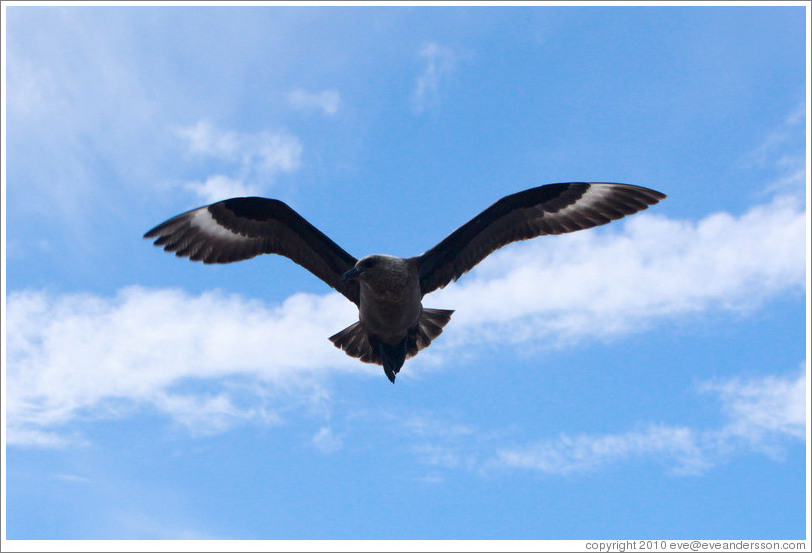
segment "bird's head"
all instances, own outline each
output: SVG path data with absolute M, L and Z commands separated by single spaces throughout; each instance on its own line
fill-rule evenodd
M 349 270 L 342 275 L 341 280 L 345 283 L 351 281 L 358 280 L 364 282 L 373 287 L 390 285 L 390 281 L 403 279 L 408 271 L 406 264 L 406 260 L 396 257 L 385 255 L 376 254 L 367 256 L 359 260 L 354 267 Z
M 374 270 L 380 263 L 382 256 L 378 255 L 371 255 L 363 258 L 358 261 L 353 268 L 343 274 L 341 278 L 342 283 L 357 280 L 366 280 L 370 277 L 370 272 Z

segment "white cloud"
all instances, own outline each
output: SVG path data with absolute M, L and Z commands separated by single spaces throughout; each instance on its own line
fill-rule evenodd
M 483 262 L 472 274 L 463 276 L 459 284 L 433 294 L 423 302 L 429 307 L 457 309 L 448 333 L 458 340 L 473 342 L 494 334 L 512 342 L 537 341 L 560 345 L 591 337 L 605 338 L 636 331 L 663 318 L 718 308 L 745 312 L 784 290 L 802 291 L 805 281 L 805 207 L 792 197 L 781 197 L 737 217 L 724 212 L 710 215 L 696 223 L 674 220 L 652 214 L 637 215 L 606 233 L 584 232 L 554 237 L 545 237 L 498 252 Z
M 280 389 L 317 398 L 328 374 L 345 371 L 381 376 L 378 367 L 357 362 L 335 349 L 326 338 L 356 320 L 357 309 L 337 293 L 322 296 L 295 294 L 278 307 L 216 291 L 193 296 L 177 290 L 151 290 L 132 286 L 111 297 L 82 294 L 52 295 L 42 291 L 11 292 L 7 304 L 9 442 L 57 446 L 66 439 L 61 426 L 75 419 L 119 415 L 139 406 L 155 408 L 196 433 L 215 432 L 246 420 L 279 423 L 275 405 L 286 398 Z M 715 309 L 748 310 L 781 292 L 803 290 L 805 274 L 805 227 L 803 206 L 781 198 L 736 217 L 719 213 L 694 223 L 641 214 L 609 233 L 586 232 L 539 240 L 495 256 L 460 283 L 426 298 L 426 306 L 456 308 L 455 317 L 429 353 L 435 356 L 459 351 L 497 333 L 502 341 L 524 341 L 535 345 L 560 344 L 592 337 L 607 338 L 633 332 L 666 318 Z M 748 410 L 767 433 L 774 433 L 775 420 L 754 415 L 756 407 L 769 407 L 765 398 L 750 400 L 740 393 L 729 409 Z M 633 436 L 619 437 L 632 456 L 646 443 L 674 428 L 642 429 Z M 189 383 L 208 383 L 215 391 L 200 394 L 184 387 Z M 234 379 L 252 381 L 251 391 L 239 389 Z M 425 352 L 409 363 L 416 370 L 427 358 Z M 412 432 L 429 431 L 415 419 Z
M 212 124 L 207 121 L 200 121 L 194 125 L 187 127 L 182 127 L 177 130 L 177 134 L 188 141 L 188 146 L 191 153 L 198 155 L 209 156 L 230 159 L 236 158 L 238 154 L 238 142 L 237 133 L 233 131 L 221 131 L 214 128 Z
M 85 294 L 53 296 L 41 291 L 14 292 L 9 295 L 7 321 L 8 443 L 62 446 L 65 438 L 58 433 L 62 425 L 76 419 L 118 416 L 140 406 L 152 406 L 197 433 L 217 432 L 243 420 L 278 423 L 274 401 L 284 401 L 285 393 L 318 398 L 317 391 L 335 371 L 378 372 L 343 355 L 326 338 L 357 319 L 356 308 L 337 293 L 324 296 L 296 294 L 277 307 L 213 291 L 195 297 L 178 290 L 150 290 L 132 286 L 109 298 Z M 207 394 L 186 389 L 189 384 L 210 382 L 217 379 L 216 391 Z M 253 381 L 248 393 L 232 381 L 242 378 Z
M 702 392 L 717 393 L 722 403 L 724 412 L 729 420 L 724 431 L 724 438 L 741 438 L 754 443 L 764 441 L 765 437 L 775 434 L 788 435 L 801 439 L 805 438 L 806 410 L 806 381 L 802 373 L 797 379 L 770 377 L 750 381 L 738 379 L 721 382 L 707 382 L 701 388 Z
M 7 438 L 7 443 L 12 445 L 16 444 L 39 448 L 56 449 L 64 448 L 84 441 L 74 436 L 70 438 L 62 436 L 53 432 L 44 432 L 25 426 L 18 427 L 12 426 L 15 422 L 11 421 L 8 426 L 12 433 Z
M 529 469 L 551 474 L 563 474 L 597 469 L 613 462 L 651 460 L 668 464 L 678 473 L 701 473 L 720 463 L 733 452 L 743 450 L 758 450 L 772 453 L 788 440 L 803 440 L 805 436 L 806 406 L 805 394 L 806 380 L 805 370 L 796 376 L 769 376 L 747 381 L 734 380 L 702 385 L 701 390 L 718 392 L 721 410 L 728 418 L 718 429 L 693 429 L 682 426 L 655 425 L 619 434 L 563 436 L 527 445 L 502 449 L 486 463 L 486 468 Z
M 195 395 L 188 392 L 167 392 L 163 390 L 156 390 L 150 401 L 158 410 L 164 412 L 194 435 L 211 435 L 220 433 L 243 421 L 252 421 L 268 424 L 281 424 L 281 417 L 268 406 L 262 404 L 250 407 L 239 407 L 234 404 L 234 400 L 231 395 L 225 392 L 208 395 Z
M 209 177 L 203 182 L 190 182 L 186 183 L 186 187 L 194 192 L 207 203 L 213 203 L 221 200 L 235 197 L 250 196 L 260 194 L 257 188 L 244 184 L 242 181 L 233 179 L 223 175 L 214 175 Z
M 211 175 L 203 181 L 186 182 L 185 187 L 198 195 L 204 202 L 209 203 L 233 197 L 262 194 L 262 186 L 250 184 L 250 180 L 266 182 L 277 174 L 293 172 L 301 166 L 302 145 L 296 136 L 283 132 L 240 133 L 218 129 L 206 121 L 201 121 L 194 125 L 177 129 L 177 134 L 187 141 L 190 154 L 217 159 L 232 163 L 237 178 L 221 174 Z
M 252 154 L 259 160 L 259 166 L 266 171 L 273 172 L 291 172 L 299 168 L 301 164 L 302 147 L 298 138 L 292 135 L 284 133 L 273 133 L 263 132 L 256 136 L 256 151 Z
M 210 203 L 232 197 L 262 194 L 263 187 L 251 182 L 267 182 L 277 175 L 296 171 L 301 166 L 302 144 L 296 136 L 281 131 L 277 132 L 241 133 L 217 128 L 207 121 L 200 121 L 194 125 L 177 129 L 176 133 L 187 141 L 189 152 L 194 155 L 211 158 L 232 164 L 232 169 L 236 177 L 220 174 L 211 175 L 202 181 L 186 182 L 185 188 L 194 192 L 206 203 Z
M 305 111 L 318 110 L 327 116 L 332 116 L 337 113 L 341 104 L 340 94 L 336 91 L 332 90 L 326 90 L 319 92 L 310 92 L 303 90 L 296 90 L 288 93 L 288 99 L 292 107 L 298 110 Z
M 447 79 L 455 67 L 457 57 L 452 49 L 442 46 L 432 41 L 424 45 L 418 54 L 425 60 L 425 67 L 417 78 L 415 88 L 412 97 L 412 108 L 415 113 L 421 113 L 440 104 L 440 84 Z
M 281 130 L 276 132 L 264 131 L 257 133 L 241 133 L 219 129 L 206 121 L 201 121 L 190 127 L 182 127 L 177 130 L 178 135 L 186 139 L 191 153 L 238 163 L 243 174 L 258 169 L 269 173 L 288 172 L 294 171 L 301 165 L 302 144 L 297 137 Z

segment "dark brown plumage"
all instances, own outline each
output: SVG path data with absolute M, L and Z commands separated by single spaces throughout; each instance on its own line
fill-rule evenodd
M 560 183 L 541 186 L 504 197 L 459 228 L 433 248 L 416 257 L 404 258 L 376 255 L 357 260 L 280 200 L 255 197 L 229 199 L 183 213 L 157 226 L 144 235 L 166 250 L 205 263 L 227 263 L 247 259 L 263 253 L 273 253 L 285 256 L 312 272 L 359 307 L 359 321 L 330 338 L 336 346 L 360 360 L 383 365 L 387 377 L 393 382 L 404 361 L 429 345 L 442 331 L 453 311 L 422 308 L 423 296 L 456 280 L 495 250 L 512 242 L 549 234 L 560 234 L 598 226 L 645 209 L 666 197 L 663 193 L 637 186 L 613 183 Z
M 471 269 L 492 252 L 512 242 L 544 235 L 566 233 L 598 226 L 645 209 L 665 198 L 665 194 L 638 186 L 610 183 L 561 183 L 541 186 L 504 197 L 459 228 L 437 245 L 420 256 L 420 284 L 424 294 L 445 286 Z
M 285 256 L 302 266 L 344 295 L 355 304 L 359 304 L 357 283 L 341 283 L 341 276 L 355 265 L 357 259 L 346 252 L 287 205 L 279 200 L 255 197 L 229 199 L 183 213 L 155 227 L 145 234 L 144 238 L 157 238 L 153 244 L 179 256 L 206 263 L 229 263 L 248 259 L 264 253 L 273 253 Z

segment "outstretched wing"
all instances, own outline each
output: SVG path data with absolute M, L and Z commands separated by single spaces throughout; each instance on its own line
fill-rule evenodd
M 654 190 L 632 185 L 611 183 L 560 183 L 541 186 L 504 197 L 458 229 L 434 247 L 418 257 L 421 288 L 423 295 L 445 286 L 452 280 L 456 280 L 495 250 L 512 242 L 549 234 L 572 232 L 604 224 L 645 209 L 667 196 Z
M 229 199 L 183 213 L 157 226 L 145 234 L 144 238 L 156 238 L 154 244 L 180 256 L 207 263 L 228 263 L 248 259 L 263 253 L 273 253 L 285 256 L 307 269 L 355 303 L 359 303 L 358 282 L 341 283 L 341 275 L 353 267 L 357 260 L 283 202 L 277 200 L 258 197 L 245 197 Z

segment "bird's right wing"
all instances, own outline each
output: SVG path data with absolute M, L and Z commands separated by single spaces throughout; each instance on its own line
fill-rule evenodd
M 589 183 L 582 182 L 544 185 L 504 197 L 462 226 L 434 247 L 418 257 L 421 290 L 424 295 L 457 279 L 495 250 L 512 242 L 549 234 L 572 232 L 604 224 L 642 210 L 665 198 L 664 194 L 650 189 L 632 185 L 611 183 Z
M 248 259 L 260 254 L 271 253 L 285 256 L 308 270 L 355 303 L 359 304 L 359 287 L 357 281 L 341 282 L 341 275 L 353 267 L 357 260 L 283 202 L 278 200 L 256 197 L 229 199 L 183 213 L 164 222 L 146 233 L 143 238 L 156 238 L 154 244 L 180 256 L 207 263 L 228 263 Z

